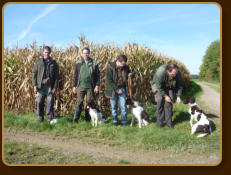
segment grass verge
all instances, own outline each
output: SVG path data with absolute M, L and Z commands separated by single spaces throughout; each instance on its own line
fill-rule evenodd
M 71 139 L 76 139 L 93 144 L 96 143 L 112 146 L 118 146 L 122 149 L 139 150 L 151 150 L 156 151 L 161 150 L 170 151 L 174 153 L 184 152 L 196 154 L 204 154 L 215 153 L 219 154 L 220 150 L 220 125 L 217 120 L 211 121 L 215 124 L 213 126 L 214 131 L 211 135 L 202 139 L 198 139 L 194 134 L 193 137 L 190 133 L 188 106 L 181 104 L 174 104 L 173 113 L 173 119 L 174 129 L 171 129 L 165 126 L 161 128 L 157 127 L 156 122 L 155 110 L 156 106 L 148 104 L 145 108 L 152 119 L 152 122 L 148 126 L 141 129 L 138 128 L 137 123 L 132 127 L 128 126 L 113 126 L 109 116 L 108 123 L 100 125 L 96 128 L 92 127 L 91 124 L 80 119 L 78 123 L 71 123 L 73 115 L 66 115 L 58 119 L 58 121 L 55 125 L 51 125 L 47 122 L 39 123 L 37 121 L 36 115 L 32 113 L 17 115 L 9 111 L 5 111 L 4 116 L 4 127 L 16 130 L 28 130 L 38 132 L 44 132 L 59 136 L 64 136 Z M 197 99 L 202 92 L 200 86 L 191 80 L 189 88 L 185 90 L 183 95 L 182 100 L 189 96 L 195 96 Z M 128 113 L 128 124 L 131 120 L 131 115 Z

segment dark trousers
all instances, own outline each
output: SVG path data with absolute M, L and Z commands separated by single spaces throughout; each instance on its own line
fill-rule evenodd
M 77 103 L 75 112 L 73 120 L 73 122 L 79 121 L 77 120 L 81 117 L 80 116 L 82 110 L 84 98 L 86 95 L 87 101 L 88 102 L 94 99 L 93 94 L 94 96 L 93 90 L 91 88 L 87 88 L 77 87 Z M 85 109 L 85 119 L 86 121 L 90 121 L 91 120 L 88 109 Z
M 54 94 L 50 93 L 46 95 L 44 94 L 42 94 L 38 92 L 36 102 L 37 100 L 37 115 L 39 120 L 42 121 L 44 120 L 44 108 L 45 100 L 47 97 L 47 101 L 46 112 L 47 120 L 50 121 L 50 113 L 53 112 L 54 108 Z
M 156 112 L 157 122 L 158 126 L 164 126 L 162 125 L 166 124 L 170 127 L 172 127 L 172 103 L 166 102 L 164 96 L 162 96 L 158 91 L 155 95 L 155 100 L 157 103 L 157 107 Z M 165 91 L 166 93 L 171 99 L 173 102 L 173 90 L 169 89 L 166 89 Z

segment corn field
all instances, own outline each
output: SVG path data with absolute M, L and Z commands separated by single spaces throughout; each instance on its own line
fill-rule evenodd
M 174 63 L 178 65 L 184 80 L 184 87 L 188 86 L 190 79 L 190 74 L 186 67 L 180 62 L 174 59 L 166 57 L 156 53 L 153 49 L 135 44 L 127 44 L 122 47 L 106 44 L 100 44 L 87 41 L 85 36 L 79 37 L 80 42 L 80 46 L 72 45 L 65 49 L 59 49 L 54 46 L 51 46 L 52 50 L 51 57 L 55 59 L 59 66 L 60 79 L 59 80 L 59 86 L 56 97 L 55 107 L 64 114 L 71 114 L 74 112 L 76 103 L 77 95 L 73 94 L 72 89 L 72 80 L 74 72 L 74 65 L 81 57 L 83 47 L 89 47 L 91 51 L 90 56 L 98 61 L 101 74 L 101 82 L 98 103 L 102 111 L 107 113 L 110 109 L 109 100 L 104 96 L 105 82 L 105 76 L 106 68 L 110 62 L 114 61 L 118 55 L 123 54 L 127 55 L 129 65 L 133 73 L 133 85 L 134 95 L 140 102 L 153 102 L 154 96 L 152 92 L 150 83 L 156 70 L 161 64 Z M 42 56 L 42 45 L 40 48 L 35 42 L 22 49 L 20 48 L 11 49 L 7 48 L 4 49 L 4 106 L 6 110 L 12 110 L 20 113 L 24 113 L 30 111 L 34 111 L 36 108 L 35 94 L 33 90 L 32 81 L 32 69 L 36 59 Z

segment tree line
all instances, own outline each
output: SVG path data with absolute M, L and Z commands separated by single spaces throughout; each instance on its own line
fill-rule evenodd
M 207 49 L 205 54 L 203 58 L 203 62 L 201 66 L 200 65 L 200 70 L 199 77 L 201 80 L 210 81 L 215 81 L 220 82 L 220 42 L 221 41 L 217 40 L 211 43 Z

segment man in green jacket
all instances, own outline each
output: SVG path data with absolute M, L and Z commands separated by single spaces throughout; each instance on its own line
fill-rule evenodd
M 105 94 L 107 98 L 110 98 L 110 101 L 112 113 L 112 117 L 113 123 L 114 125 L 118 125 L 117 108 L 117 102 L 119 101 L 121 112 L 122 121 L 122 125 L 126 125 L 127 123 L 127 117 L 126 100 L 128 89 L 127 90 L 128 84 L 128 76 L 131 76 L 130 69 L 126 64 L 127 62 L 127 57 L 124 55 L 119 55 L 116 61 L 109 64 L 106 70 L 106 81 Z
M 72 82 L 73 89 L 73 93 L 76 94 L 77 92 L 77 103 L 75 113 L 73 118 L 73 122 L 77 122 L 80 116 L 82 110 L 83 102 L 85 96 L 85 94 L 87 98 L 87 102 L 88 102 L 95 99 L 93 98 L 99 93 L 100 79 L 100 73 L 98 64 L 96 61 L 89 57 L 90 53 L 90 49 L 86 47 L 82 49 L 82 54 L 83 58 L 81 60 L 76 63 L 74 72 L 73 83 Z M 89 115 L 89 113 L 87 109 L 85 109 L 85 119 L 86 121 L 90 121 L 91 119 Z
M 155 95 L 155 100 L 157 103 L 156 115 L 157 119 L 157 123 L 160 127 L 164 125 L 166 123 L 168 127 L 173 128 L 172 121 L 172 110 L 174 94 L 176 94 L 177 98 L 177 101 L 178 105 L 181 101 L 180 97 L 182 93 L 183 85 L 183 79 L 182 79 L 180 71 L 178 70 L 178 66 L 175 64 L 166 64 L 159 67 L 154 75 L 152 82 L 152 89 Z
M 37 100 L 36 98 L 37 104 L 37 109 L 38 121 L 41 122 L 44 120 L 44 106 L 45 98 L 47 98 L 47 106 L 46 111 L 47 119 L 48 123 L 51 120 L 50 115 L 51 111 L 52 113 L 54 109 L 54 97 L 57 87 L 58 87 L 59 71 L 58 65 L 54 59 L 50 57 L 51 49 L 48 45 L 43 48 L 43 57 L 36 60 L 34 66 L 32 70 L 32 83 L 34 87 L 34 92 L 37 93 Z

